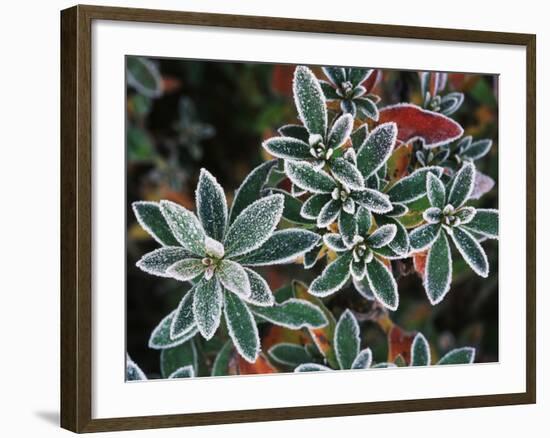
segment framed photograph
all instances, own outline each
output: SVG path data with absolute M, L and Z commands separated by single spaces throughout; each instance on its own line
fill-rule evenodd
M 76 433 L 534 403 L 536 399 L 535 312 L 535 35 L 88 6 L 76 6 L 61 12 L 61 201 L 61 424 Z

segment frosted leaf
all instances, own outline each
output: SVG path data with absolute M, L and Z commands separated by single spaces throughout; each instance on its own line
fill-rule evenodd
M 472 231 L 490 239 L 498 239 L 499 223 L 499 214 L 497 209 L 477 209 L 474 217 L 466 224 L 462 227 L 471 232 Z
M 431 304 L 435 305 L 441 302 L 450 289 L 452 274 L 452 259 L 449 244 L 445 234 L 442 230 L 438 235 L 431 247 L 427 258 L 424 279 L 424 285 L 426 292 Z M 411 245 L 412 243 L 412 234 L 411 236 Z
M 464 225 L 469 223 L 474 217 L 476 213 L 476 209 L 473 207 L 465 206 L 456 211 L 455 216 L 459 221 L 460 225 Z
M 360 207 L 357 212 L 356 217 L 358 228 L 358 234 L 361 236 L 367 236 L 368 233 L 371 227 L 372 221 L 372 217 L 370 211 L 364 207 Z
M 206 236 L 203 228 L 197 217 L 193 213 L 181 206 L 170 201 L 161 201 L 161 211 L 169 226 L 173 234 L 183 248 L 194 254 L 201 256 L 205 255 L 205 246 L 204 241 Z
M 166 272 L 169 276 L 181 281 L 188 281 L 193 279 L 202 274 L 205 270 L 205 266 L 200 259 L 192 258 L 180 260 L 169 267 Z
M 444 208 L 446 201 L 446 192 L 445 187 L 442 181 L 433 174 L 429 173 L 426 180 L 427 186 L 427 195 L 431 206 L 436 207 L 440 209 Z
M 438 207 L 430 207 L 425 210 L 422 214 L 422 218 L 429 224 L 437 224 L 441 222 L 443 215 L 443 214 L 442 210 Z
M 228 231 L 224 242 L 226 257 L 235 257 L 252 251 L 263 245 L 271 235 L 279 222 L 281 218 L 284 206 L 284 197 L 280 194 L 276 194 L 259 199 L 244 209 L 235 220 Z
M 363 279 L 359 280 L 355 278 L 351 279 L 353 280 L 353 284 L 357 292 L 366 299 L 368 300 L 372 300 L 376 299 L 368 283 L 368 278 L 364 277 Z
M 191 378 L 195 377 L 195 373 L 192 365 L 187 365 L 178 369 L 171 374 L 168 378 L 170 379 L 187 378 Z
M 177 310 L 174 310 L 161 321 L 153 331 L 150 337 L 148 344 L 149 348 L 160 350 L 167 348 L 172 348 L 185 342 L 194 337 L 199 332 L 195 325 L 183 335 L 175 339 L 170 338 L 170 329 L 172 322 Z
M 334 123 L 332 127 L 328 136 L 328 147 L 335 150 L 341 147 L 348 139 L 351 133 L 353 126 L 353 117 L 349 114 L 344 114 L 337 119 Z
M 330 195 L 324 194 L 317 194 L 308 198 L 304 203 L 301 208 L 300 214 L 305 218 L 310 219 L 317 219 L 320 213 L 322 208 L 332 199 Z
M 411 350 L 411 358 L 410 360 L 411 366 L 429 366 L 431 363 L 431 357 L 429 344 L 423 334 L 419 332 L 415 337 L 412 343 Z
M 395 368 L 398 366 L 393 363 L 389 362 L 381 362 L 372 366 L 371 368 Z
M 195 322 L 202 336 L 207 340 L 211 339 L 220 323 L 223 301 L 222 288 L 217 278 L 214 277 L 209 280 L 202 279 L 197 285 L 194 293 L 193 304 L 193 311 Z
M 359 327 L 358 323 L 355 317 L 348 308 L 346 309 L 338 321 L 336 325 L 334 337 L 334 347 L 338 363 L 341 369 L 351 369 L 354 360 L 358 355 L 360 346 Z
M 403 203 L 409 203 L 422 197 L 426 193 L 427 181 L 427 175 L 431 173 L 435 174 L 438 178 L 442 176 L 443 170 L 441 167 L 433 166 L 431 167 L 426 167 L 418 169 L 411 174 L 399 180 L 389 189 L 387 193 L 392 201 L 392 202 Z
M 207 236 L 205 239 L 205 250 L 206 254 L 215 258 L 219 259 L 223 258 L 225 254 L 225 250 L 222 243 L 212 238 Z
M 352 198 L 348 198 L 343 202 L 342 209 L 342 210 L 350 215 L 353 215 L 355 212 L 355 203 Z
M 385 224 L 376 229 L 369 237 L 367 240 L 368 245 L 372 248 L 380 248 L 390 243 L 394 238 L 397 232 L 397 226 L 394 224 Z
M 460 155 L 464 159 L 477 160 L 481 158 L 487 154 L 490 150 L 492 146 L 492 140 L 488 139 L 483 139 L 474 142 L 470 142 L 467 147 L 464 148 Z
M 299 197 L 307 193 L 307 191 L 298 187 L 294 184 L 292 182 L 291 187 L 291 195 L 295 197 Z
M 197 287 L 193 287 L 190 291 L 188 291 L 182 299 L 181 299 L 174 316 L 170 325 L 170 330 L 169 334 L 171 339 L 176 339 L 186 335 L 195 328 L 195 322 L 193 310 L 194 292 Z
M 228 290 L 244 298 L 250 296 L 251 292 L 251 286 L 246 271 L 239 263 L 229 260 L 221 260 L 216 271 L 217 276 L 223 286 Z
M 328 320 L 321 309 L 309 302 L 301 299 L 292 298 L 270 307 L 252 307 L 253 312 L 268 321 L 276 325 L 295 330 L 302 328 L 320 328 L 328 325 Z
M 393 208 L 392 203 L 387 195 L 376 190 L 367 188 L 361 191 L 357 191 L 352 193 L 353 199 L 362 206 L 371 211 L 380 214 L 390 212 Z
M 364 278 L 366 270 L 365 261 L 362 259 L 358 260 L 352 260 L 350 264 L 350 271 L 354 280 L 360 280 Z
M 304 259 L 303 263 L 305 269 L 309 269 L 313 267 L 315 265 L 319 258 L 319 256 L 323 248 L 322 244 L 318 244 L 311 249 L 311 250 L 304 254 Z
M 311 372 L 328 371 L 332 371 L 332 369 L 326 366 L 320 364 L 312 363 L 305 363 L 307 364 L 302 364 L 295 368 L 294 372 Z
M 319 297 L 325 297 L 334 293 L 342 288 L 348 280 L 350 276 L 350 272 L 349 265 L 352 258 L 351 251 L 342 255 L 325 267 L 321 275 L 312 282 L 309 288 L 309 292 L 313 295 Z
M 244 359 L 250 363 L 254 363 L 256 361 L 260 351 L 260 341 L 257 327 L 254 318 L 247 305 L 236 295 L 226 291 L 225 296 L 224 314 L 230 338 L 232 339 L 234 345 L 238 352 Z
M 322 208 L 317 219 L 317 226 L 320 228 L 325 228 L 327 227 L 336 220 L 340 212 L 341 206 L 341 201 L 337 200 L 331 200 Z
M 403 204 L 397 203 L 393 203 L 392 205 L 392 209 L 391 211 L 386 213 L 387 216 L 395 217 L 399 217 L 403 216 L 409 212 L 409 210 L 407 206 Z
M 278 363 L 291 367 L 295 367 L 301 364 L 311 361 L 311 357 L 307 350 L 303 346 L 290 343 L 280 343 L 274 345 L 269 349 L 268 353 L 271 358 Z
M 353 148 L 356 152 L 360 150 L 360 149 L 363 145 L 368 137 L 369 129 L 367 124 L 363 124 L 358 128 L 354 131 L 352 133 L 350 137 L 351 137 L 352 144 Z
M 178 261 L 192 256 L 189 252 L 180 247 L 174 247 L 168 246 L 166 247 L 162 247 L 144 255 L 136 264 L 137 267 L 148 274 L 164 277 L 170 277 L 171 275 L 167 272 L 168 268 Z
M 457 248 L 470 267 L 480 276 L 486 278 L 489 273 L 489 265 L 486 253 L 485 252 L 477 240 L 467 231 L 458 226 L 454 228 L 450 229 L 450 234 Z
M 132 208 L 140 226 L 146 231 L 160 244 L 166 246 L 176 246 L 180 244 L 173 235 L 164 217 L 161 212 L 159 204 L 155 202 L 139 201 L 132 203 Z
M 222 240 L 227 226 L 228 216 L 227 200 L 223 189 L 214 176 L 211 175 L 205 168 L 201 169 L 198 183 L 195 194 L 197 211 L 197 214 L 207 235 L 208 236 L 218 241 Z
M 375 257 L 370 263 L 367 263 L 367 272 L 366 274 L 370 288 L 377 300 L 381 302 L 387 309 L 394 311 L 398 308 L 399 298 L 397 291 L 397 284 L 392 274 L 384 264 Z
M 131 381 L 148 380 L 145 374 L 137 364 L 131 359 L 128 354 L 126 357 L 126 381 Z
M 496 182 L 490 177 L 477 170 L 476 169 L 474 184 L 474 188 L 469 198 L 475 200 L 482 198 L 481 197 L 485 194 L 492 190 Z
M 292 262 L 301 255 L 310 250 L 318 243 L 320 236 L 310 231 L 293 228 L 274 232 L 270 238 L 259 248 L 247 254 L 239 260 L 240 264 L 251 266 L 259 266 L 283 264 Z
M 355 117 L 357 113 L 357 108 L 353 100 L 342 100 L 340 101 L 340 105 L 341 111 L 345 114 L 349 114 L 353 117 Z
M 141 94 L 150 98 L 156 98 L 161 96 L 163 91 L 161 74 L 156 63 L 146 58 L 135 56 L 130 56 L 126 58 L 126 64 L 127 80 L 128 84 L 137 90 Z
M 395 145 L 397 134 L 397 126 L 393 123 L 385 123 L 375 128 L 368 136 L 357 152 L 357 167 L 365 179 L 372 175 L 380 169 L 389 158 Z
M 339 100 L 340 98 L 335 88 L 328 82 L 321 80 L 319 80 L 320 85 L 326 100 L 329 101 Z
M 194 370 L 198 369 L 197 351 L 193 340 L 190 341 L 173 348 L 161 350 L 160 361 L 161 374 L 163 378 L 167 378 L 177 370 L 185 366 L 189 366 Z
M 358 110 L 362 115 L 375 121 L 376 123 L 379 119 L 379 111 L 374 101 L 367 97 L 360 97 L 353 100 Z
M 336 186 L 335 181 L 325 172 L 323 170 L 317 169 L 311 164 L 306 162 L 301 162 L 285 161 L 285 173 L 294 184 L 312 193 L 331 193 Z
M 462 348 L 454 349 L 445 354 L 436 365 L 466 364 L 473 364 L 475 357 L 476 348 L 468 347 L 464 347 Z
M 447 202 L 451 204 L 455 209 L 460 207 L 469 199 L 474 187 L 474 180 L 476 171 L 475 166 L 471 163 L 464 163 L 462 167 L 455 175 L 451 185 Z
M 318 134 L 325 137 L 327 129 L 327 114 L 325 97 L 318 80 L 309 68 L 302 66 L 298 66 L 295 71 L 293 82 L 293 92 L 295 104 L 301 121 L 311 134 Z
M 337 158 L 330 161 L 330 169 L 335 179 L 343 185 L 352 190 L 360 190 L 364 188 L 364 181 L 362 175 L 352 163 L 344 158 Z
M 279 193 L 284 196 L 284 206 L 282 216 L 285 220 L 294 224 L 305 225 L 313 225 L 314 221 L 310 219 L 305 218 L 300 214 L 303 204 L 303 202 L 294 195 L 292 195 L 286 191 L 278 188 L 271 188 L 265 190 L 270 190 L 271 194 Z
M 353 84 L 351 85 L 357 86 L 363 83 L 374 71 L 373 69 L 365 68 L 350 68 L 348 74 L 348 80 Z
M 306 143 L 309 141 L 309 133 L 305 127 L 301 125 L 292 124 L 288 124 L 283 126 L 278 129 L 278 133 L 283 137 L 291 137 L 296 139 L 301 140 Z
M 312 157 L 309 144 L 301 140 L 290 137 L 274 137 L 267 140 L 262 143 L 263 148 L 272 155 L 281 159 L 298 160 L 304 160 L 311 159 Z
M 358 232 L 358 228 L 357 221 L 354 215 L 348 213 L 344 211 L 341 211 L 338 220 L 338 225 L 339 231 L 346 246 L 349 247 L 353 246 L 354 242 L 354 239 Z
M 409 236 L 410 240 L 411 250 L 414 252 L 419 252 L 424 250 L 430 247 L 437 238 L 441 227 L 439 224 L 426 224 L 414 229 Z
M 233 344 L 231 340 L 228 340 L 219 351 L 214 361 L 212 368 L 211 376 L 228 376 L 228 370 L 232 355 L 233 348 Z
M 254 271 L 248 268 L 244 268 L 248 277 L 250 285 L 251 292 L 248 297 L 243 297 L 244 300 L 249 303 L 258 306 L 270 306 L 274 304 L 275 300 L 271 290 L 268 284 L 263 277 Z
M 396 226 L 396 233 L 394 237 L 388 245 L 395 253 L 401 256 L 405 256 L 409 254 L 410 244 L 409 235 L 406 228 L 397 220 L 392 217 L 388 217 L 380 216 L 376 218 L 379 225 L 392 224 Z
M 359 353 L 353 362 L 351 369 L 366 369 L 370 368 L 372 361 L 372 352 L 370 348 L 366 348 Z
M 340 67 L 322 67 L 322 70 L 326 77 L 330 80 L 332 84 L 338 87 L 346 80 L 346 73 L 344 68 Z
M 340 252 L 347 251 L 348 249 L 343 240 L 341 234 L 332 233 L 328 233 L 323 236 L 323 240 L 327 247 L 331 250 L 336 252 Z
M 235 197 L 231 208 L 230 217 L 230 222 L 231 224 L 245 208 L 261 197 L 261 193 L 268 178 L 272 170 L 277 163 L 277 160 L 271 160 L 258 166 L 250 172 L 241 184 L 235 193 Z
M 457 92 L 453 92 L 446 95 L 441 99 L 439 111 L 444 115 L 448 116 L 454 113 L 459 109 L 462 104 L 464 100 L 464 94 Z

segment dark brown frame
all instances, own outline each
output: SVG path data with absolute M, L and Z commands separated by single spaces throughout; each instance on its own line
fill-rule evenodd
M 508 33 L 372 24 L 186 12 L 87 6 L 80 5 L 61 11 L 61 426 L 75 432 L 89 432 L 296 419 L 459 408 L 536 403 L 536 192 L 536 116 L 536 36 L 531 34 Z M 297 407 L 188 414 L 98 419 L 92 419 L 92 363 L 91 359 L 92 341 L 91 252 L 92 243 L 91 202 L 92 157 L 91 152 L 91 24 L 93 20 L 110 20 L 305 32 L 487 43 L 525 46 L 527 54 L 527 132 L 527 238 L 526 253 L 527 257 L 526 392 L 494 395 L 471 396 Z

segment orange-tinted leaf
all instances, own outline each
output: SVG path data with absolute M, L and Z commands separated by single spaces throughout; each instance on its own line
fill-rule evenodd
M 301 345 L 305 345 L 311 342 L 303 331 L 293 330 L 286 328 L 274 325 L 270 325 L 266 335 L 262 339 L 262 349 L 267 352 L 272 346 L 281 343 L 289 343 Z
M 295 65 L 275 65 L 273 69 L 272 78 L 272 89 L 277 92 L 283 95 L 288 96 L 292 96 L 292 84 L 295 67 Z
M 409 364 L 410 362 L 410 353 L 411 347 L 415 334 L 408 332 L 406 332 L 396 325 L 394 325 L 389 332 L 388 337 L 388 362 L 394 362 L 398 356 L 402 356 L 406 363 Z
M 386 107 L 380 110 L 379 124 L 390 122 L 395 122 L 398 127 L 398 140 L 408 142 L 415 139 L 419 139 L 423 140 L 426 147 L 433 147 L 453 141 L 462 136 L 463 132 L 463 128 L 456 122 L 448 117 L 438 113 L 422 109 L 418 106 L 411 104 L 405 103 Z
M 249 374 L 261 374 L 278 373 L 277 369 L 270 363 L 264 354 L 260 354 L 256 362 L 252 364 L 248 362 L 239 355 L 237 362 L 238 374 L 242 375 Z
M 367 78 L 361 85 L 365 87 L 367 91 L 367 93 L 370 93 L 374 88 L 380 79 L 381 77 L 380 70 L 374 69 L 372 71 Z
M 388 177 L 391 182 L 399 179 L 407 175 L 407 169 L 410 163 L 412 155 L 412 144 L 402 144 L 395 149 L 392 153 L 387 162 L 387 169 Z
M 416 271 L 423 280 L 424 276 L 428 251 L 424 251 L 422 252 L 416 253 L 413 255 L 413 259 L 414 267 Z

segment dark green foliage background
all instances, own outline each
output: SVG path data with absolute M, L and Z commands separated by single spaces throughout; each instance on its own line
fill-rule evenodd
M 148 348 L 147 343 L 151 332 L 161 319 L 176 307 L 189 284 L 147 275 L 134 266 L 143 254 L 159 246 L 137 226 L 130 204 L 138 200 L 170 199 L 194 210 L 194 192 L 200 168 L 205 167 L 215 176 L 224 188 L 229 199 L 250 170 L 266 159 L 261 146 L 262 140 L 276 134 L 276 128 L 296 120 L 296 112 L 290 91 L 291 67 L 262 64 L 155 59 L 166 85 L 164 93 L 159 98 L 148 99 L 128 85 L 127 92 L 129 141 L 127 145 L 127 307 L 126 320 L 128 353 L 150 378 L 160 375 L 159 352 Z M 441 304 L 434 307 L 429 304 L 419 277 L 414 273 L 399 278 L 400 305 L 398 311 L 392 313 L 392 319 L 404 329 L 422 332 L 437 351 L 444 352 L 454 347 L 469 345 L 477 348 L 476 362 L 498 361 L 498 241 L 488 241 L 483 243 L 489 258 L 491 273 L 486 280 L 475 275 L 460 257 L 454 257 L 454 274 L 451 291 Z M 465 128 L 465 135 L 493 139 L 493 148 L 487 156 L 475 163 L 478 169 L 493 178 L 497 185 L 476 204 L 485 208 L 498 208 L 498 107 L 496 98 L 498 79 L 495 75 L 454 75 L 457 82 L 461 79 L 461 89 L 455 89 L 449 80 L 447 91 L 464 91 L 465 101 L 459 111 L 451 116 Z M 421 103 L 418 72 L 400 71 L 385 71 L 376 91 L 382 98 L 379 107 L 401 102 Z M 196 110 L 195 123 L 211 125 L 215 134 L 193 143 L 203 153 L 199 155 L 180 139 L 187 134 L 178 128 L 180 102 L 183 97 L 190 99 Z M 308 284 L 322 269 L 325 263 L 319 263 L 309 272 L 298 265 L 263 268 L 261 272 L 274 290 L 297 278 Z M 346 290 L 331 297 L 326 303 L 337 318 L 348 307 L 359 312 L 367 312 L 371 305 L 349 286 Z M 374 323 L 371 328 L 363 326 L 362 347 L 370 346 L 376 361 L 384 361 L 387 353 L 386 337 Z M 223 341 L 215 338 L 199 347 L 208 361 L 222 347 Z M 412 263 L 399 263 L 396 267 L 406 274 L 412 270 Z M 169 153 L 174 150 L 178 151 L 176 161 Z M 267 329 L 263 324 L 260 334 Z M 318 69 L 313 70 L 322 78 Z

